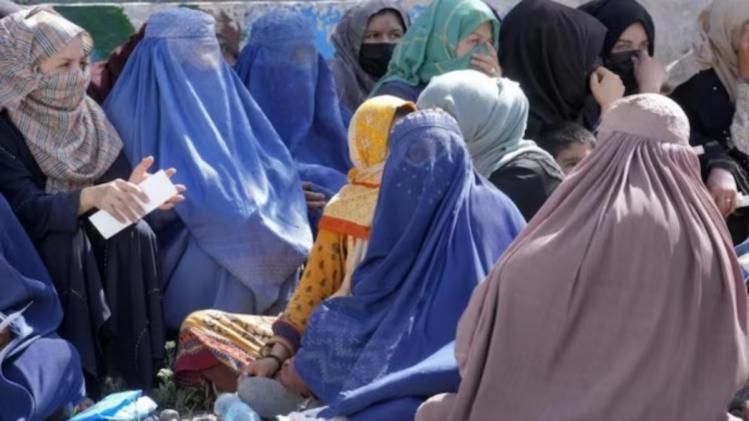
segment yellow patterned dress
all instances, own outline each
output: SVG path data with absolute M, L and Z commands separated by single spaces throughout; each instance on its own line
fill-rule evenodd
M 298 346 L 298 338 L 304 330 L 311 313 L 321 301 L 337 292 L 343 282 L 346 257 L 346 242 L 345 235 L 324 230 L 320 230 L 303 275 L 284 313 L 279 317 L 235 314 L 212 310 L 201 311 L 193 313 L 186 319 L 181 328 L 176 366 L 176 372 L 179 382 L 184 385 L 195 385 L 203 382 L 202 371 L 221 364 L 233 370 L 238 374 L 243 367 L 260 356 L 261 349 L 270 343 L 281 342 L 294 352 Z M 274 330 L 280 334 L 274 336 Z

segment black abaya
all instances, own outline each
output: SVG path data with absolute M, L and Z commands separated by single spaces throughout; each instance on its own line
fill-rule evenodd
M 44 189 L 46 178 L 35 161 L 22 135 L 4 112 L 0 116 L 0 188 L 37 248 L 53 280 L 63 306 L 64 318 L 59 330 L 60 335 L 74 344 L 81 355 L 84 369 L 90 378 L 99 378 L 105 374 L 120 374 L 130 386 L 150 390 L 154 375 L 163 356 L 164 337 L 161 301 L 161 283 L 156 238 L 148 225 L 143 221 L 106 241 L 93 229 L 85 216 L 78 217 L 80 191 L 66 193 L 48 194 Z M 130 166 L 121 154 L 99 182 L 129 177 Z M 108 367 L 105 361 L 114 362 L 114 367 Z

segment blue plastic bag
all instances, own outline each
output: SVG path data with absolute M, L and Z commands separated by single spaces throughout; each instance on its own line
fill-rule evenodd
M 137 420 L 145 418 L 156 410 L 157 406 L 151 399 L 143 395 L 141 390 L 135 390 L 111 394 L 90 408 L 71 419 L 71 421 L 90 421 L 113 420 Z

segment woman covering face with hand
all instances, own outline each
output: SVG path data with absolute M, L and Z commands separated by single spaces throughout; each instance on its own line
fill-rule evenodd
M 386 72 L 395 48 L 405 34 L 410 22 L 406 10 L 400 6 L 399 2 L 392 0 L 363 0 L 348 9 L 336 27 L 331 37 L 336 53 L 329 65 L 334 76 L 339 97 L 343 107 L 352 114 L 366 99 L 377 82 Z
M 605 67 L 619 76 L 625 86 L 625 96 L 640 93 L 660 93 L 661 88 L 667 77 L 665 66 L 659 61 L 653 58 L 655 45 L 655 27 L 652 17 L 644 7 L 634 0 L 595 0 L 581 6 L 580 10 L 585 11 L 600 21 L 608 29 L 602 52 L 603 63 Z
M 490 7 L 480 0 L 435 0 L 416 20 L 393 54 L 387 73 L 373 90 L 372 95 L 391 95 L 415 102 L 425 86 L 433 77 L 450 71 L 474 68 L 494 77 L 502 75 L 497 56 L 497 48 L 500 24 Z
M 594 18 L 580 11 L 549 0 L 522 0 L 504 19 L 500 36 L 500 60 L 506 77 L 519 82 L 530 103 L 530 112 L 526 137 L 533 140 L 537 139 L 541 131 L 550 126 L 565 121 L 581 122 L 588 130 L 597 127 L 601 109 L 606 110 L 612 103 L 623 95 L 624 88 L 619 77 L 600 65 L 600 57 L 607 29 Z

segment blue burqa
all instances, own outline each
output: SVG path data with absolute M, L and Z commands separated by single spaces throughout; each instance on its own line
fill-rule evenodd
M 167 325 L 174 329 L 190 311 L 209 308 L 235 312 L 260 313 L 267 311 L 279 298 L 280 292 L 292 282 L 298 268 L 305 260 L 312 241 L 300 180 L 289 153 L 269 122 L 231 68 L 223 61 L 211 16 L 196 10 L 179 8 L 153 14 L 147 22 L 145 37 L 135 50 L 103 107 L 122 138 L 127 156 L 134 164 L 150 154 L 156 158 L 156 168 L 177 168 L 176 181 L 187 185 L 186 201 L 176 207 L 177 223 L 152 223 L 162 246 L 167 284 L 164 303 Z
M 328 407 L 325 416 L 342 415 L 357 419 L 410 419 L 423 399 L 438 393 L 456 391 L 459 384 L 458 368 L 452 350 L 458 322 L 474 289 L 486 276 L 500 256 L 525 225 L 523 217 L 508 198 L 475 172 L 455 120 L 441 110 L 425 110 L 409 115 L 396 125 L 390 139 L 391 151 L 386 164 L 367 254 L 352 278 L 352 296 L 326 300 L 312 315 L 295 362 L 297 371 L 308 386 Z
M 52 282 L 34 247 L 4 198 L 0 195 L 0 321 L 11 314 L 24 310 L 10 325 L 11 341 L 0 349 L 0 420 L 45 419 L 59 409 L 78 402 L 85 396 L 82 370 L 79 355 L 72 345 L 56 336 L 55 332 L 62 319 L 62 309 Z
M 284 8 L 279 8 L 266 14 L 253 23 L 248 43 L 242 51 L 235 67 L 238 74 L 274 127 L 291 153 L 303 181 L 312 182 L 314 190 L 324 193 L 329 197 L 336 193 L 346 182 L 346 175 L 351 166 L 348 150 L 347 133 L 333 77 L 325 61 L 316 48 L 312 22 L 301 13 Z

